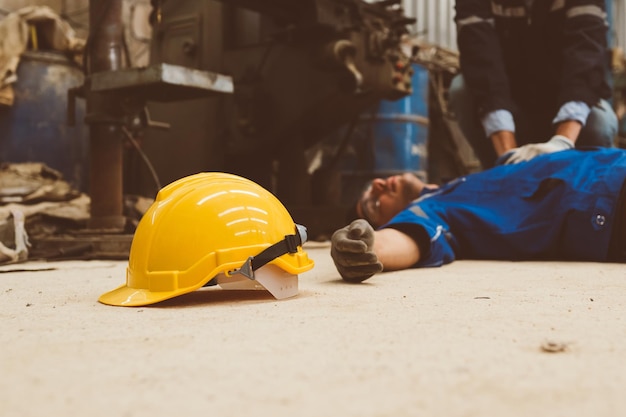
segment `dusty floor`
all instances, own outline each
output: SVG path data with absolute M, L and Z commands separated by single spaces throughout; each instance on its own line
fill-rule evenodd
M 300 277 L 300 294 L 295 298 L 278 302 L 264 292 L 200 291 L 152 307 L 130 308 L 103 306 L 96 301 L 99 295 L 123 283 L 126 263 L 114 261 L 31 263 L 0 267 L 0 416 L 27 416 L 154 416 L 318 416 L 622 416 L 626 411 L 626 265 L 579 263 L 522 263 L 462 261 L 439 269 L 405 271 L 380 275 L 358 286 L 340 282 L 326 248 L 307 248 L 317 267 Z

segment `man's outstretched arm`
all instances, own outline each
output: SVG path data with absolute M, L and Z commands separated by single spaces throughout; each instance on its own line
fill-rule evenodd
M 331 256 L 337 269 L 344 280 L 351 282 L 361 282 L 379 272 L 383 270 L 389 271 L 409 268 L 420 260 L 420 252 L 417 243 L 409 236 L 395 229 L 383 229 L 375 232 L 366 220 L 359 219 L 354 221 L 349 225 L 336 231 L 331 238 Z

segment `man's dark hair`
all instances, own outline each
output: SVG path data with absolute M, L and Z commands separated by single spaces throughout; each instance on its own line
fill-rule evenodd
M 346 212 L 345 217 L 346 224 L 350 224 L 353 220 L 362 219 L 364 218 L 358 214 L 357 208 L 361 203 L 362 198 L 365 191 L 371 186 L 373 179 L 365 182 L 353 203 L 349 206 Z
M 357 205 L 360 201 L 358 200 L 349 206 L 346 212 L 345 219 L 346 224 L 350 224 L 353 221 L 357 219 L 362 218 L 358 215 L 357 210 Z

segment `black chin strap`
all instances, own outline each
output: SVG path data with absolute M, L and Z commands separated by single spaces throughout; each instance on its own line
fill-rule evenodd
M 300 225 L 296 225 L 296 233 L 292 235 L 286 235 L 284 239 L 272 245 L 265 249 L 256 256 L 248 258 L 241 268 L 240 268 L 232 273 L 239 273 L 252 280 L 255 280 L 254 272 L 273 260 L 287 253 L 297 253 L 298 247 L 302 245 L 307 239 L 306 228 Z

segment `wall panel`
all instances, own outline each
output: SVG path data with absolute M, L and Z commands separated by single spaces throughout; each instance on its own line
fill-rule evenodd
M 451 49 L 456 50 L 456 27 L 454 23 L 454 0 L 403 0 L 402 4 L 406 15 L 417 18 L 417 23 L 411 27 L 411 34 L 434 44 Z
M 454 0 L 402 0 L 402 5 L 405 11 L 406 15 L 417 18 L 417 23 L 411 27 L 412 35 L 420 37 L 429 42 L 434 43 L 440 46 L 456 50 L 456 28 L 454 22 Z M 607 0 L 607 9 L 610 11 L 609 16 L 612 21 L 612 30 L 611 37 L 612 45 L 626 49 L 626 0 Z
M 613 45 L 622 48 L 622 50 L 626 50 L 626 0 L 612 0 L 612 7 L 611 11 L 613 24 L 611 38 Z

